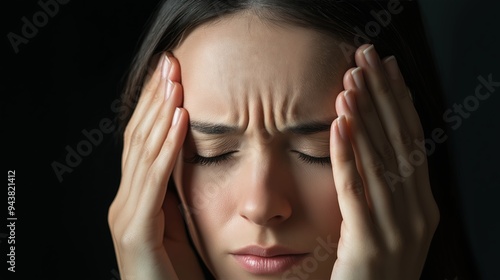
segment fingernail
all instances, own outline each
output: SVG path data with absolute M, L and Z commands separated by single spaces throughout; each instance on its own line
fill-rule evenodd
M 364 79 L 362 73 L 362 71 L 360 67 L 356 67 L 351 73 L 352 76 L 355 83 L 356 87 L 360 89 L 364 89 Z
M 348 90 L 347 89 L 344 93 L 344 99 L 346 102 L 351 112 L 355 112 L 356 110 L 356 104 L 354 99 L 353 98 L 352 93 Z
M 339 130 L 340 135 L 343 140 L 348 140 L 348 136 L 346 119 L 344 115 L 338 116 L 337 123 Z
M 174 126 L 178 123 L 180 118 L 181 110 L 180 108 L 176 108 L 175 111 L 174 116 L 172 121 L 172 125 Z
M 167 78 L 169 74 L 171 65 L 171 63 L 167 55 L 163 55 L 164 57 L 164 61 L 162 71 L 162 78 Z
M 379 63 L 376 51 L 374 47 L 374 45 L 370 45 L 368 48 L 363 51 L 363 53 L 369 65 L 374 68 L 378 67 L 378 63 Z
M 166 100 L 168 100 L 172 94 L 172 93 L 174 86 L 173 82 L 170 80 L 167 81 L 166 96 Z
M 387 72 L 390 79 L 391 78 L 393 80 L 397 80 L 399 77 L 399 73 L 400 71 L 397 62 L 396 58 L 394 56 L 390 56 L 384 60 L 384 64 L 386 67 Z

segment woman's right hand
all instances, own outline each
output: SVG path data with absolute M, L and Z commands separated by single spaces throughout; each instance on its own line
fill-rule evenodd
M 186 109 L 179 108 L 182 104 L 182 87 L 180 83 L 180 66 L 174 56 L 162 54 L 156 69 L 146 82 L 134 112 L 125 130 L 122 158 L 122 176 L 117 194 L 109 208 L 108 221 L 111 232 L 120 273 L 122 279 L 152 280 L 179 279 L 204 279 L 203 274 L 193 249 L 190 245 L 179 208 L 179 198 L 172 189 L 167 190 L 169 180 L 187 131 L 188 115 Z

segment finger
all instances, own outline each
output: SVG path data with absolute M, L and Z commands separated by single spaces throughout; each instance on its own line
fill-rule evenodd
M 384 167 L 387 172 L 398 173 L 398 168 L 395 154 L 392 145 L 388 140 L 374 104 L 371 95 L 368 90 L 363 74 L 363 71 L 361 67 L 357 67 L 347 72 L 344 78 L 346 89 L 357 89 L 351 93 L 356 96 L 356 102 L 357 112 L 362 112 L 357 118 L 362 121 L 367 134 L 375 150 L 384 163 Z M 398 184 L 389 186 L 393 192 L 398 188 Z
M 160 81 L 166 77 L 170 80 L 176 82 L 180 82 L 180 66 L 177 59 L 169 52 L 166 52 L 159 55 L 156 69 L 151 76 L 149 74 L 145 79 L 144 86 L 141 92 L 138 103 L 134 111 L 134 112 L 140 112 L 136 115 L 140 116 L 143 111 L 147 111 L 150 102 L 154 95 L 156 91 Z M 129 124 L 134 127 L 135 127 L 140 119 L 141 118 L 133 115 L 129 121 Z
M 169 178 L 173 169 L 174 165 L 184 141 L 187 130 L 187 112 L 182 108 L 176 108 L 170 129 L 158 155 L 151 166 L 146 182 L 139 198 L 138 206 L 136 210 L 137 218 L 141 219 L 145 219 L 153 217 L 161 211 L 165 196 Z
M 410 188 L 415 188 L 415 180 L 414 167 L 407 160 L 412 148 L 412 138 L 407 128 L 406 123 L 401 114 L 402 114 L 391 87 L 380 59 L 373 45 L 365 45 L 357 50 L 356 55 L 356 61 L 359 66 L 362 67 L 367 87 L 372 97 L 373 102 L 390 145 L 394 151 L 395 158 L 393 162 L 397 163 L 398 168 L 396 170 L 392 169 L 386 172 L 386 183 L 395 191 L 394 196 L 394 205 L 397 219 L 405 223 L 409 222 L 408 217 L 415 220 L 419 215 L 418 208 L 414 202 L 419 199 L 409 194 L 403 193 Z
M 119 189 L 113 202 L 115 208 L 121 209 L 128 198 L 130 187 L 131 189 L 132 178 L 137 162 L 129 160 L 129 156 L 131 145 L 130 145 L 133 132 L 136 131 L 139 118 L 145 118 L 144 115 L 149 112 L 141 108 L 146 107 L 145 102 L 151 107 L 149 97 L 150 96 L 157 94 L 158 88 L 164 83 L 164 79 L 161 78 L 161 71 L 165 66 L 162 59 L 157 64 L 156 70 L 142 92 L 139 103 L 126 128 L 124 136 L 124 144 L 122 154 L 122 176 Z M 140 149 L 141 145 L 135 145 L 134 150 Z M 149 117 L 150 121 L 153 117 Z M 137 141 L 136 137 L 135 141 Z
M 170 53 L 168 52 L 160 56 L 159 63 L 161 66 L 158 72 L 157 70 L 154 75 L 150 80 L 153 85 L 150 85 L 148 80 L 145 91 L 142 95 L 141 93 L 142 103 L 140 99 L 140 102 L 134 112 L 136 112 L 129 122 L 130 127 L 136 126 L 138 121 L 140 121 L 140 117 L 144 111 L 149 111 L 149 106 L 154 95 L 149 92 L 156 91 L 159 85 L 160 86 L 158 82 L 167 77 L 167 81 L 170 81 L 176 83 L 181 83 L 181 73 L 179 61 Z M 154 83 L 158 86 L 154 89 Z
M 182 83 L 181 76 L 181 67 L 179 62 L 176 57 L 175 58 L 170 52 L 168 57 L 171 64 L 171 66 L 168 77 L 170 81 L 176 82 L 180 84 Z
M 426 166 L 416 167 L 411 159 L 414 149 L 413 142 L 415 139 L 410 131 L 415 129 L 415 123 L 408 127 L 402 110 L 396 96 L 401 96 L 408 93 L 405 86 L 402 92 L 392 92 L 394 87 L 401 91 L 401 84 L 393 86 L 390 83 L 382 63 L 373 45 L 360 51 L 356 55 L 357 63 L 363 65 L 367 73 L 367 83 L 374 100 L 377 110 L 381 116 L 383 126 L 395 151 L 399 164 L 399 173 L 402 180 L 402 190 L 407 193 L 403 195 L 404 201 L 396 204 L 397 212 L 400 215 L 399 220 L 412 228 L 413 236 L 417 236 L 420 241 L 422 237 L 422 233 L 426 231 L 428 220 L 432 214 L 428 212 L 421 206 L 434 202 L 431 198 L 425 199 L 422 201 L 414 191 L 417 187 L 417 180 L 422 180 L 418 176 L 422 176 L 426 181 L 427 175 L 421 173 L 417 176 L 418 169 L 425 170 Z M 425 192 L 430 193 L 430 184 L 427 181 L 421 185 Z M 400 79 L 399 83 L 404 82 Z M 424 211 L 428 214 L 424 215 Z
M 417 217 L 416 228 L 421 227 L 421 223 L 432 224 L 437 224 L 436 216 L 439 211 L 437 208 L 430 185 L 427 157 L 424 142 L 424 134 L 420 119 L 407 88 L 395 57 L 391 56 L 383 60 L 384 67 L 393 92 L 401 110 L 400 110 L 410 133 L 415 141 L 407 161 L 414 165 L 415 169 L 415 175 L 411 186 L 404 188 L 404 192 L 410 207 L 414 208 Z
M 355 56 L 358 66 L 362 67 L 364 71 L 366 83 L 386 135 L 388 140 L 393 148 L 397 157 L 407 157 L 411 146 L 412 139 L 401 114 L 399 107 L 395 99 L 390 86 L 385 75 L 385 73 L 378 55 L 373 45 L 358 49 Z
M 148 176 L 155 176 L 155 174 L 151 172 L 152 165 L 157 159 L 166 139 L 168 139 L 168 135 L 173 119 L 175 116 L 176 107 L 182 103 L 182 89 L 181 85 L 172 83 L 174 87 L 169 89 L 171 93 L 167 95 L 167 99 L 164 100 L 161 109 L 156 114 L 156 119 L 150 132 L 144 144 L 139 153 L 131 157 L 136 157 L 135 168 L 132 180 L 133 188 L 131 188 L 129 199 L 132 205 L 136 205 L 136 202 L 146 186 L 145 182 Z M 134 153 L 138 152 L 138 148 Z M 167 170 L 163 172 L 171 172 Z M 175 161 L 175 159 L 171 159 L 170 160 Z M 136 207 L 141 207 L 140 205 Z
M 409 90 L 406 86 L 395 57 L 391 56 L 383 60 L 384 68 L 389 78 L 391 89 L 400 108 L 400 111 L 406 125 L 413 141 L 413 148 L 409 155 L 409 161 L 415 165 L 416 169 L 415 177 L 417 186 L 422 185 L 428 185 L 427 155 L 425 155 L 424 134 L 419 116 L 414 106 Z M 422 192 L 417 191 L 421 198 L 425 196 Z M 430 193 L 430 189 L 426 188 L 426 189 L 423 188 L 419 190 L 425 190 Z
M 370 231 L 372 223 L 368 206 L 366 199 L 363 181 L 358 172 L 354 152 L 351 145 L 345 116 L 341 116 L 332 123 L 330 149 L 334 181 L 338 197 L 338 201 L 344 224 L 349 228 L 353 228 L 358 229 L 362 232 Z
M 367 195 L 366 199 L 371 209 L 372 216 L 377 224 L 384 229 L 389 229 L 394 228 L 395 224 L 394 203 L 394 199 L 391 191 L 386 182 L 385 174 L 386 174 L 385 164 L 375 151 L 360 116 L 360 112 L 356 105 L 357 104 L 355 96 L 360 96 L 353 90 L 348 90 L 337 97 L 336 106 L 337 113 L 346 115 L 350 121 L 349 126 L 350 138 L 356 158 L 357 167 L 364 184 Z
M 389 56 L 382 61 L 382 64 L 385 71 L 388 82 L 397 104 L 400 109 L 400 114 L 405 123 L 408 130 L 412 137 L 418 139 L 423 138 L 423 130 L 420 124 L 420 119 L 414 105 L 411 95 L 407 86 L 401 73 L 395 56 Z
M 133 160 L 128 157 L 129 146 L 124 146 L 124 156 L 122 159 L 124 164 L 129 163 L 131 172 L 126 172 L 127 167 L 122 169 L 123 173 L 120 187 L 115 199 L 110 207 L 110 226 L 113 233 L 113 242 L 117 256 L 120 256 L 120 244 L 116 239 L 116 235 L 122 233 L 125 227 L 131 223 L 131 219 L 135 210 L 136 205 L 126 204 L 125 201 L 128 198 L 132 179 L 130 175 L 134 173 L 137 162 L 130 164 Z M 164 66 L 162 59 L 159 60 L 156 71 L 149 77 L 147 85 L 142 92 L 140 102 L 134 115 L 137 123 L 129 123 L 128 128 L 132 127 L 136 128 L 139 125 L 143 125 L 150 122 L 143 119 L 150 120 L 154 115 L 155 107 L 158 102 L 151 102 L 161 91 L 165 92 L 165 78 L 161 76 L 162 65 Z M 162 129 L 167 132 L 171 121 L 171 116 L 167 117 L 165 111 L 166 101 L 158 107 L 162 110 L 157 114 L 157 118 L 154 123 L 154 127 L 164 126 L 168 122 L 167 129 Z M 153 128 L 150 136 L 153 138 L 162 138 L 160 131 L 161 129 Z M 146 141 L 146 145 L 154 150 L 154 145 Z M 181 104 L 182 100 L 178 98 L 177 104 Z M 119 257 L 117 260 L 120 267 L 121 260 Z M 135 150 L 141 150 L 137 147 L 135 147 Z M 143 112 L 141 114 L 141 108 L 143 108 Z M 129 134 L 133 130 L 129 129 Z M 149 114 L 149 117 L 143 116 Z M 181 94 L 176 95 L 181 96 Z
M 132 133 L 126 133 L 125 137 L 124 154 L 122 161 L 122 182 L 129 182 L 131 183 L 122 185 L 119 190 L 120 200 L 125 201 L 129 199 L 130 190 L 134 184 L 142 184 L 139 182 L 134 182 L 134 180 L 143 179 L 135 177 L 134 178 L 140 157 L 145 155 L 143 150 L 144 144 L 148 138 L 155 121 L 162 106 L 166 106 L 165 98 L 169 95 L 173 88 L 172 83 L 167 81 L 163 75 L 159 82 L 154 94 L 146 93 L 151 95 L 142 100 L 141 106 L 138 107 L 138 111 L 133 112 L 136 123 L 134 128 L 129 127 L 135 124 L 129 123 L 127 129 Z M 164 62 L 162 71 L 168 70 L 169 66 Z M 145 110 L 147 99 L 149 99 L 147 110 Z
M 419 139 L 423 139 L 423 130 L 421 126 L 419 117 L 416 111 L 405 83 L 394 56 L 391 56 L 383 60 L 382 64 L 386 73 L 387 78 L 397 104 L 404 123 L 407 128 L 411 138 L 415 140 Z M 422 209 L 418 202 L 423 200 L 423 193 L 424 189 L 431 189 L 423 187 L 428 185 L 427 157 L 415 144 L 408 154 L 408 158 L 404 159 L 407 163 L 411 164 L 415 174 L 410 179 L 406 180 L 405 187 L 403 191 L 407 205 L 405 206 L 411 211 L 421 214 Z M 421 191 L 418 191 L 418 186 L 422 186 Z
M 164 91 L 162 92 L 158 89 L 167 81 L 166 77 L 170 71 L 172 65 L 167 55 L 161 55 L 158 64 L 158 66 L 152 77 L 146 81 L 138 102 L 130 119 L 125 130 L 122 162 L 126 162 L 130 148 L 131 142 L 133 140 L 133 133 L 136 133 L 136 128 L 143 122 L 144 116 L 151 112 L 151 107 L 155 100 L 162 100 L 164 95 Z
M 354 81 L 352 88 L 358 89 L 353 93 L 360 93 L 355 99 L 357 108 L 358 108 L 357 112 L 363 112 L 357 117 L 361 119 L 374 147 L 384 166 L 384 174 L 386 181 L 387 187 L 389 187 L 392 193 L 392 202 L 397 210 L 406 202 L 401 198 L 403 198 L 400 180 L 391 180 L 391 176 L 399 176 L 399 169 L 395 153 L 393 148 L 387 137 L 379 116 L 367 87 L 363 74 L 363 70 L 361 67 L 357 67 L 350 72 L 350 79 L 346 79 Z

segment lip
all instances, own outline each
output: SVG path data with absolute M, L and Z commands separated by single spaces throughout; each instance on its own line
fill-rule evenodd
M 290 268 L 295 264 L 304 259 L 309 253 L 299 252 L 282 247 L 276 246 L 266 248 L 258 246 L 248 246 L 231 253 L 239 265 L 248 272 L 255 274 L 274 274 L 283 272 Z

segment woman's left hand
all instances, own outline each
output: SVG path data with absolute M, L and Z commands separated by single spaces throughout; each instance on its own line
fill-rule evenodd
M 373 45 L 363 45 L 357 50 L 355 57 L 357 68 L 349 69 L 344 78 L 344 91 L 337 97 L 336 110 L 340 117 L 333 122 L 331 133 L 331 153 L 333 174 L 342 216 L 341 232 L 336 259 L 330 279 L 385 279 L 419 279 L 425 262 L 430 244 L 439 221 L 439 211 L 431 190 L 424 144 L 424 136 L 421 124 L 408 90 L 394 57 L 389 57 L 381 61 Z

